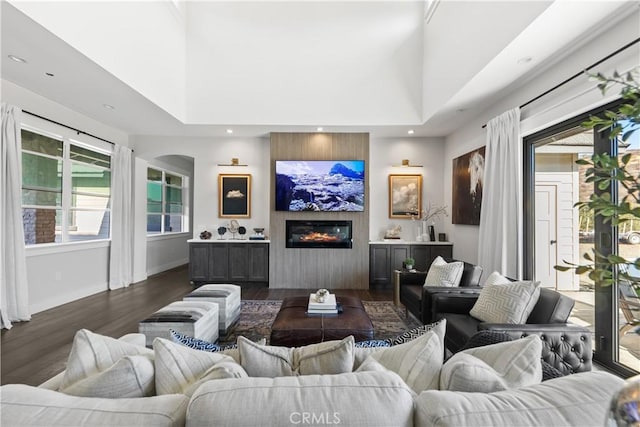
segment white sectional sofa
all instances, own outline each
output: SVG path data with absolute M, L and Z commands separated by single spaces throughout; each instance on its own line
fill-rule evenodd
M 95 426 L 99 425 L 120 426 L 142 425 L 165 426 L 343 425 L 348 426 L 575 426 L 604 425 L 611 397 L 622 387 L 623 380 L 606 372 L 585 372 L 541 382 L 539 357 L 540 343 L 535 343 L 535 337 L 476 349 L 443 364 L 443 327 L 442 323 L 410 342 L 384 348 L 355 348 L 352 338 L 293 349 L 260 345 L 240 338 L 237 349 L 214 353 L 196 350 L 159 338 L 154 340 L 154 350 L 144 349 L 144 336 L 134 334 L 117 340 L 84 331 L 78 333 L 65 371 L 38 387 L 15 384 L 0 387 L 0 425 L 5 426 Z M 146 365 L 145 359 L 154 362 L 155 372 L 147 373 Z M 152 381 L 152 391 L 146 386 Z

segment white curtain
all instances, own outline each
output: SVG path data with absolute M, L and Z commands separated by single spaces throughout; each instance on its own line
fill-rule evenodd
M 520 109 L 516 107 L 487 122 L 487 136 L 484 181 L 479 234 L 478 262 L 483 268 L 487 275 L 494 271 L 515 279 L 522 279 L 522 234 L 523 226 L 522 197 L 523 151 L 520 133 Z
M 10 329 L 13 321 L 27 321 L 31 318 L 29 310 L 27 273 L 21 200 L 22 171 L 20 117 L 21 109 L 2 102 L 1 107 L 0 170 L 0 315 L 2 328 Z
M 116 289 L 129 286 L 133 280 L 132 263 L 133 249 L 133 220 L 132 197 L 132 151 L 127 147 L 115 145 L 111 160 L 112 164 L 111 211 L 111 235 L 109 289 Z

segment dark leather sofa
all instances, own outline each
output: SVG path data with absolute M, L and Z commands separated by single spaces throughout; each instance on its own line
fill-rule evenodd
M 478 294 L 482 288 L 480 286 L 480 279 L 482 275 L 482 267 L 464 262 L 463 272 L 459 287 L 422 287 L 428 272 L 419 272 L 413 273 L 405 272 L 401 272 L 399 279 L 400 301 L 405 307 L 406 312 L 410 312 L 425 325 L 434 321 L 431 309 L 432 301 L 432 296 L 437 293 L 467 293 Z M 448 262 L 452 262 L 457 260 L 451 259 L 444 259 Z
M 436 320 L 447 319 L 445 343 L 448 350 L 454 353 L 461 349 L 469 339 L 478 331 L 487 330 L 503 332 L 514 338 L 519 338 L 534 334 L 538 334 L 543 342 L 542 359 L 565 374 L 592 370 L 592 341 L 589 329 L 566 322 L 576 301 L 550 289 L 542 288 L 539 299 L 528 318 L 526 324 L 499 324 L 485 323 L 468 314 L 478 298 L 478 294 L 454 294 L 440 293 L 432 295 L 432 305 L 433 315 Z

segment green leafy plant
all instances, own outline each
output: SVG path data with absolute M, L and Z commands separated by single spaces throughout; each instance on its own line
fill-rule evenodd
M 404 260 L 405 267 L 406 266 L 414 266 L 415 264 L 415 259 L 411 257 L 409 257 Z
M 604 154 L 595 154 L 589 159 L 580 159 L 575 162 L 586 167 L 586 182 L 594 184 L 602 192 L 592 194 L 587 201 L 578 202 L 574 206 L 579 208 L 582 215 L 602 216 L 604 222 L 616 226 L 640 220 L 640 176 L 630 171 L 628 167 L 632 157 L 629 153 L 619 158 Z M 583 127 L 594 129 L 598 132 L 605 132 L 609 138 L 625 141 L 640 128 L 640 87 L 637 69 L 622 75 L 614 71 L 613 77 L 607 77 L 599 73 L 591 76 L 599 80 L 598 87 L 603 94 L 611 87 L 620 85 L 623 103 L 613 111 L 606 111 L 602 117 L 593 116 L 583 123 Z M 559 271 L 575 270 L 575 274 L 588 274 L 589 278 L 604 285 L 611 285 L 617 279 L 626 280 L 637 289 L 640 285 L 639 279 L 628 274 L 630 265 L 640 269 L 640 258 L 629 260 L 615 254 L 604 255 L 594 249 L 592 254 L 586 253 L 582 255 L 587 262 L 583 264 L 575 264 L 565 261 L 566 265 L 554 266 Z M 611 196 L 611 192 L 616 186 L 624 195 L 615 203 Z

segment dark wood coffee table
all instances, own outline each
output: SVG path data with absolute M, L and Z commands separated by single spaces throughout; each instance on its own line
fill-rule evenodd
M 337 297 L 337 302 L 342 305 L 343 313 L 328 315 L 310 315 L 306 314 L 309 296 L 293 297 L 285 298 L 271 328 L 270 343 L 272 345 L 295 347 L 332 340 L 339 340 L 353 334 L 355 341 L 373 340 L 374 332 L 373 325 L 360 299 L 353 297 Z

